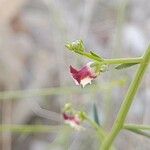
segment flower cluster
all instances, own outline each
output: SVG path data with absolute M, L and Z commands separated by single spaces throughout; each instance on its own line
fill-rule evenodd
M 88 63 L 80 69 L 77 69 L 73 67 L 70 65 L 70 72 L 72 77 L 75 82 L 76 85 L 80 85 L 83 87 L 84 87 L 88 84 L 91 84 L 91 81 L 95 79 L 100 73 L 101 72 L 105 72 L 107 69 L 107 64 L 106 66 L 103 62 L 102 64 L 103 59 L 99 56 L 93 52 L 91 50 L 90 53 L 88 53 L 85 52 L 85 48 L 84 44 L 82 40 L 77 40 L 77 41 L 70 43 L 66 44 L 66 46 L 69 50 L 84 56 L 88 56 L 90 58 L 98 60 L 98 63 L 97 61 Z M 81 125 L 82 121 L 86 119 L 88 120 L 85 113 L 84 112 L 76 111 L 73 109 L 71 104 L 66 104 L 63 111 L 63 118 L 66 124 L 70 125 L 72 127 L 77 130 L 83 129 L 83 127 Z

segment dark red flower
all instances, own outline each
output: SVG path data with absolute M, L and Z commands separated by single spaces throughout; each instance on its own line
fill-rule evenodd
M 76 69 L 71 66 L 70 67 L 70 73 L 71 73 L 74 80 L 77 86 L 78 85 L 82 85 L 83 88 L 86 84 L 90 83 L 91 85 L 91 81 L 95 78 L 97 77 L 96 72 L 95 72 L 93 68 L 92 70 L 91 64 L 94 62 L 90 62 L 85 65 L 87 66 L 85 66 L 79 70 Z

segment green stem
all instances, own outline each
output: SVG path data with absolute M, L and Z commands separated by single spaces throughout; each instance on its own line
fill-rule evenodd
M 125 64 L 130 63 L 137 63 L 137 64 L 141 62 L 142 60 L 142 58 L 140 57 L 136 57 L 138 58 L 125 58 L 111 59 L 104 59 L 104 63 L 109 64 L 122 64 L 127 63 Z
M 112 128 L 112 130 L 108 136 L 107 136 L 102 144 L 101 150 L 109 150 L 110 147 L 113 142 L 120 131 L 123 127 L 125 120 L 130 108 L 134 98 L 138 90 L 144 75 L 149 63 L 150 59 L 150 46 L 146 51 L 143 57 L 141 62 L 134 79 L 131 84 L 126 95 L 124 100 L 122 104 L 119 112 Z
M 46 132 L 44 133 L 51 132 L 57 132 L 64 129 L 65 126 L 59 125 L 60 126 L 56 125 L 58 126 L 46 125 L 23 125 L 3 124 L 4 125 L 0 125 L 0 132 L 8 132 L 6 131 L 14 132 L 29 133 L 37 133 L 42 132 L 42 133 Z
M 105 130 L 95 122 L 96 121 L 90 120 L 92 119 L 87 116 L 85 116 L 86 120 L 90 123 L 88 124 L 91 124 L 92 127 L 96 129 L 94 130 L 96 130 L 98 135 L 101 142 L 104 142 L 102 141 L 106 138 L 107 134 Z M 110 150 L 114 150 L 116 149 L 112 146 L 111 145 Z
M 101 64 L 102 60 L 103 59 L 96 57 L 90 55 L 92 54 L 88 53 L 83 53 L 82 55 L 88 58 L 97 62 L 100 62 Z
M 144 136 L 148 138 L 150 138 L 150 133 L 147 133 L 143 131 L 140 129 L 125 129 L 127 130 L 140 135 Z
M 123 58 L 109 59 L 99 59 L 101 58 L 91 56 L 91 54 L 87 53 L 83 53 L 85 54 L 81 54 L 84 56 L 99 63 L 100 62 L 101 63 L 105 63 L 109 65 L 112 64 L 122 64 L 127 63 L 125 64 L 130 63 L 135 63 L 139 64 L 142 60 L 142 57 L 132 58 Z
M 82 53 L 84 52 L 80 53 L 77 54 L 84 56 L 85 56 L 85 57 L 90 59 L 99 63 L 105 63 L 110 65 L 111 64 L 117 64 L 132 63 L 137 63 L 137 64 L 141 62 L 142 61 L 142 57 L 132 58 L 124 58 L 110 59 L 104 59 L 97 57 L 92 56 L 90 53 L 84 53 L 86 52 Z
M 97 131 L 101 141 L 106 137 L 106 133 L 101 126 L 99 126 L 96 122 L 92 120 L 87 116 L 86 115 L 86 119 L 89 123 L 89 125 L 90 123 L 92 127 L 95 128 L 96 132 Z
M 146 130 L 150 130 L 150 125 L 144 125 L 130 124 L 126 124 L 122 127 L 125 129 L 137 129 Z
M 150 138 L 150 133 L 146 133 L 145 130 L 146 130 L 150 131 L 150 125 L 144 125 L 130 124 L 125 124 L 123 127 L 123 129 L 133 132 L 137 134 L 143 135 L 144 136 L 148 138 Z
M 111 88 L 116 86 L 116 87 L 121 85 L 123 81 L 124 80 L 117 80 L 112 82 L 107 85 L 107 84 L 91 86 L 81 90 L 80 88 L 74 87 L 60 87 L 48 88 L 38 89 L 22 90 L 5 91 L 0 91 L 0 102 L 1 100 L 5 100 L 8 99 L 6 100 L 18 99 L 32 97 L 46 96 L 53 95 L 60 95 L 58 94 L 63 95 L 61 94 L 66 95 L 73 93 L 81 93 L 81 92 L 85 93 L 94 92 L 98 92 L 100 90 L 104 91 L 102 90 L 109 89 L 111 86 Z

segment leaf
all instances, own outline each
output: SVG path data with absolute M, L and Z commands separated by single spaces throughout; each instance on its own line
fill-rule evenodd
M 95 57 L 100 58 L 98 59 L 102 59 L 102 57 L 101 57 L 95 53 L 91 51 L 90 50 L 90 54 L 94 56 Z
M 77 40 L 73 42 L 68 42 L 65 46 L 67 49 L 81 55 L 91 59 L 95 61 L 102 62 L 103 60 L 104 59 L 93 52 L 91 50 L 90 53 L 85 52 L 85 48 L 84 44 L 82 40 Z
M 139 129 L 126 129 L 137 134 L 144 136 L 148 138 L 150 138 L 150 133 L 145 132 Z
M 85 53 L 81 51 L 75 51 L 73 52 L 77 53 L 81 55 L 84 55 Z
M 145 130 L 149 130 L 150 132 L 150 125 L 146 125 L 140 124 L 141 125 L 135 124 L 124 124 L 124 129 L 136 129 Z
M 97 109 L 96 105 L 95 104 L 94 102 L 93 107 L 94 120 L 98 125 L 100 125 L 99 120 Z
M 125 64 L 121 64 L 115 67 L 115 69 L 119 70 L 123 69 L 134 66 L 135 65 L 139 63 L 123 63 Z

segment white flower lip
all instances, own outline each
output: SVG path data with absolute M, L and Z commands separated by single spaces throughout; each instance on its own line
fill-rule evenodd
M 87 77 L 83 79 L 82 79 L 80 83 L 84 89 L 85 85 L 90 84 L 91 84 L 92 79 L 88 77 Z

